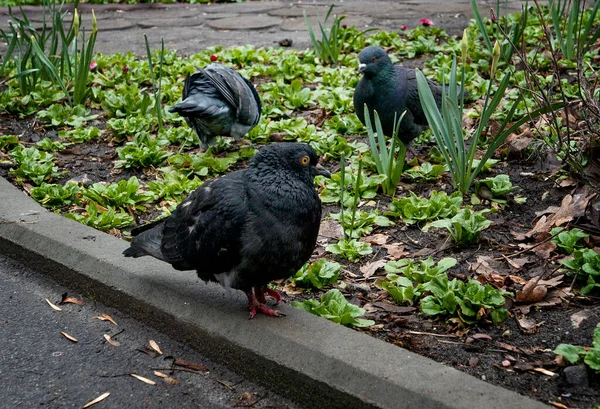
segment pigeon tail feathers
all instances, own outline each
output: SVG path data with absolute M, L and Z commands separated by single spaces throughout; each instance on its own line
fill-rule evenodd
M 123 251 L 124 257 L 132 257 L 136 258 L 149 255 L 161 260 L 165 260 L 161 250 L 161 245 L 163 233 L 162 233 L 164 225 L 161 223 L 148 230 L 143 231 L 132 240 L 130 247 Z

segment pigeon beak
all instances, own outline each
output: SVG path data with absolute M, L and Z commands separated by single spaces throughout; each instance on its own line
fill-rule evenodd
M 362 63 L 360 63 L 358 67 L 358 71 L 359 75 L 361 73 L 365 70 L 366 66 L 366 64 Z
M 316 175 L 320 175 L 329 178 L 331 177 L 331 173 L 322 166 L 319 164 L 315 165 Z

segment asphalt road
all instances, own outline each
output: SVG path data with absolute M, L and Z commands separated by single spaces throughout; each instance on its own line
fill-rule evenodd
M 80 408 L 88 402 L 107 392 L 109 396 L 91 408 L 222 408 L 241 407 L 264 408 L 299 408 L 295 403 L 241 377 L 222 366 L 211 362 L 189 347 L 162 334 L 116 310 L 95 302 L 92 295 L 83 296 L 74 293 L 3 255 L 0 248 L 0 408 Z M 150 348 L 149 340 L 155 340 L 163 354 L 156 357 L 142 351 L 146 348 Z M 82 305 L 60 302 L 65 294 L 83 301 Z M 103 314 L 110 316 L 117 324 L 93 318 Z M 148 384 L 130 375 L 135 374 L 154 381 L 154 385 Z M 155 369 L 170 377 L 169 382 L 154 374 Z M 174 365 L 175 359 L 182 359 L 190 363 L 183 366 Z M 120 345 L 114 346 L 106 341 L 105 333 Z M 48 299 L 63 311 L 55 311 L 44 299 Z M 69 341 L 60 331 L 76 338 L 77 342 Z

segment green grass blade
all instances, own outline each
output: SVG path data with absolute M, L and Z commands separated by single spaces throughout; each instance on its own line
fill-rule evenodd
M 486 29 L 486 26 L 479 12 L 478 7 L 475 0 L 471 0 L 471 7 L 473 11 L 474 18 L 479 28 L 479 30 L 484 40 L 486 47 L 491 54 L 493 48 Z

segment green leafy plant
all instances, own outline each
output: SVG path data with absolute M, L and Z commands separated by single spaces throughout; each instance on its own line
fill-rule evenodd
M 338 17 L 334 15 L 331 27 L 327 30 L 325 27 L 335 5 L 331 5 L 324 19 L 323 23 L 319 22 L 319 27 L 321 35 L 321 41 L 317 39 L 308 18 L 304 12 L 304 18 L 313 47 L 318 57 L 326 64 L 330 64 L 337 65 L 340 61 L 341 57 L 345 54 L 344 50 L 346 42 L 350 48 L 358 37 L 370 31 L 377 30 L 374 28 L 367 29 L 355 34 L 348 35 L 350 31 L 342 27 L 341 23 L 345 18 L 345 16 Z
M 59 138 L 68 140 L 74 143 L 84 143 L 92 141 L 98 138 L 103 132 L 98 128 L 93 126 L 88 126 L 84 128 L 80 128 L 69 130 L 62 130 L 58 132 Z
M 453 217 L 458 213 L 463 203 L 462 194 L 459 192 L 455 192 L 448 196 L 446 192 L 437 192 L 435 190 L 431 192 L 429 199 L 421 198 L 411 191 L 409 192 L 410 196 L 406 198 L 393 198 L 390 204 L 390 210 L 384 214 L 391 217 L 398 217 L 408 224 L 420 223 L 420 222 Z
M 40 150 L 53 152 L 62 150 L 66 148 L 70 143 L 65 144 L 59 141 L 54 141 L 47 137 L 35 143 L 35 146 Z
M 292 306 L 303 310 L 315 315 L 323 317 L 334 322 L 344 325 L 358 327 L 365 327 L 373 325 L 375 321 L 357 318 L 365 314 L 365 310 L 355 305 L 348 302 L 340 291 L 336 289 L 332 289 L 321 296 L 319 300 L 315 299 L 306 300 L 302 302 L 294 301 L 291 304 Z
M 362 257 L 369 254 L 372 254 L 373 250 L 369 244 L 355 239 L 340 239 L 337 243 L 333 244 L 329 244 L 326 248 L 326 250 L 332 253 L 340 256 L 347 259 L 352 262 L 356 262 Z
M 445 272 L 457 264 L 457 259 L 449 257 L 441 259 L 436 263 L 431 256 L 428 258 L 417 262 L 412 259 L 403 259 L 396 261 L 390 261 L 385 265 L 385 270 L 391 273 L 387 275 L 387 279 L 391 281 L 395 281 L 402 277 L 407 278 L 418 283 L 425 283 L 429 281 L 435 276 Z
M 452 258 L 444 258 L 435 263 L 431 257 L 418 263 L 411 259 L 406 259 L 388 262 L 385 267 L 386 271 L 390 272 L 386 277 L 388 281 L 382 281 L 381 285 L 388 293 L 395 302 L 413 304 L 418 302 L 423 313 L 430 316 L 443 315 L 460 324 L 470 324 L 476 321 L 490 318 L 495 323 L 503 321 L 508 315 L 508 311 L 504 309 L 506 293 L 498 290 L 489 285 L 483 285 L 475 280 L 470 280 L 466 283 L 457 279 L 450 280 L 446 271 L 455 266 L 458 260 Z
M 549 0 L 550 13 L 553 25 L 553 30 L 548 30 L 547 33 L 555 47 L 559 48 L 566 59 L 573 60 L 578 57 L 585 54 L 600 36 L 600 32 L 593 27 L 594 21 L 600 5 L 596 2 L 590 11 L 590 15 L 586 21 L 584 21 L 584 13 L 582 5 L 584 5 L 586 1 L 576 0 Z M 539 13 L 541 17 L 544 13 Z
M 0 151 L 5 150 L 7 150 L 14 147 L 20 143 L 18 137 L 15 135 L 0 135 Z
M 359 239 L 362 236 L 370 234 L 376 226 L 387 227 L 393 224 L 387 217 L 379 214 L 379 210 L 368 211 L 356 210 L 355 212 L 347 213 L 331 213 L 330 217 L 341 224 L 347 237 Z
M 109 184 L 95 183 L 91 186 L 81 191 L 82 195 L 100 205 L 107 207 L 123 208 L 128 207 L 132 209 L 138 209 L 142 210 L 146 209 L 140 204 L 149 202 L 155 199 L 155 195 L 151 192 L 145 192 L 140 190 L 140 184 L 136 176 L 132 176 L 127 180 L 123 179 L 116 183 Z
M 359 151 L 357 162 L 355 178 L 346 176 L 352 172 L 346 172 L 345 157 L 345 151 L 340 155 L 340 172 L 335 173 L 329 178 L 319 178 L 318 181 L 324 185 L 320 195 L 322 202 L 327 203 L 341 203 L 343 207 L 348 207 L 351 209 L 355 209 L 360 198 L 367 199 L 371 199 L 376 196 L 379 186 L 386 179 L 386 175 L 366 176 L 362 174 L 363 162 L 363 158 Z M 353 183 L 352 190 L 347 190 Z
M 433 165 L 429 162 L 425 162 L 417 166 L 412 167 L 404 171 L 404 175 L 416 181 L 423 182 L 435 181 L 445 172 L 447 168 L 445 165 L 439 164 Z
M 600 254 L 596 253 L 593 249 L 583 249 L 579 250 L 575 250 L 572 259 L 564 259 L 559 262 L 576 274 L 576 278 L 580 281 L 584 281 L 585 285 L 581 289 L 581 293 L 584 295 L 591 293 L 596 288 L 600 288 Z
M 4 71 L 8 58 L 13 57 L 18 68 L 17 76 L 23 96 L 33 92 L 40 80 L 50 80 L 60 87 L 71 105 L 85 104 L 88 94 L 88 79 L 89 67 L 92 60 L 97 32 L 96 18 L 92 10 L 92 29 L 87 43 L 84 29 L 81 25 L 81 20 L 76 4 L 70 25 L 64 24 L 67 13 L 62 11 L 62 4 L 58 5 L 54 2 L 44 2 L 42 27 L 39 31 L 34 29 L 24 12 L 19 19 L 10 11 L 11 20 L 10 33 L 0 32 L 0 36 L 6 40 L 9 46 L 0 71 Z M 81 49 L 78 45 L 81 36 Z M 73 92 L 68 92 L 71 87 Z
M 156 195 L 156 199 L 164 199 L 170 201 L 180 202 L 184 197 L 192 191 L 201 186 L 203 182 L 195 175 L 189 177 L 168 167 L 161 169 L 161 179 L 148 182 L 148 189 Z
M 17 183 L 22 183 L 29 180 L 36 185 L 40 185 L 44 182 L 48 182 L 55 178 L 59 177 L 62 173 L 58 172 L 58 167 L 53 163 L 54 155 L 40 150 L 34 147 L 23 148 L 23 145 L 18 145 L 8 153 L 15 161 L 18 167 L 10 170 L 10 174 L 15 175 Z
M 426 288 L 431 294 L 421 299 L 420 304 L 421 311 L 427 315 L 433 316 L 438 315 L 449 315 L 456 316 L 457 320 L 468 324 L 487 318 L 491 318 L 492 322 L 497 323 L 504 321 L 508 316 L 508 311 L 504 308 L 505 300 L 504 293 L 488 284 L 484 285 L 475 280 L 470 279 L 466 284 L 458 279 L 448 280 L 447 274 L 439 274 L 426 284 Z
M 99 230 L 104 231 L 126 227 L 134 223 L 134 218 L 124 210 L 115 210 L 111 208 L 106 209 L 102 209 L 93 202 L 92 202 L 86 206 L 85 210 L 82 214 L 74 213 L 65 213 L 64 216 Z
M 65 185 L 49 184 L 44 182 L 39 186 L 31 189 L 30 194 L 32 198 L 45 207 L 54 210 L 71 204 L 75 202 L 80 189 L 75 183 L 66 183 Z
M 294 79 L 289 86 L 284 85 L 280 84 L 281 89 L 281 93 L 283 100 L 283 104 L 286 108 L 294 110 L 308 106 L 314 103 L 311 93 L 310 88 L 304 87 L 302 81 L 298 79 Z
M 77 105 L 73 107 L 60 104 L 53 104 L 45 110 L 38 111 L 38 118 L 42 119 L 50 123 L 51 126 L 56 127 L 61 127 L 67 125 L 77 128 L 83 127 L 86 122 L 96 119 L 98 115 L 89 113 L 91 112 L 81 105 Z
M 140 133 L 151 132 L 155 125 L 152 116 L 149 114 L 136 116 L 135 115 L 119 118 L 112 118 L 107 121 L 107 129 L 111 131 L 118 142 L 132 135 L 136 135 Z
M 164 148 L 169 142 L 163 139 L 151 138 L 149 134 L 143 132 L 136 135 L 133 141 L 129 142 L 123 147 L 117 148 L 117 152 L 119 160 L 115 162 L 115 168 L 130 168 L 134 167 L 145 168 L 152 166 L 157 166 L 163 163 L 173 153 Z
M 442 219 L 431 222 L 427 224 L 422 228 L 425 233 L 432 228 L 444 228 L 449 231 L 454 243 L 462 245 L 467 245 L 472 243 L 478 239 L 481 231 L 485 230 L 491 225 L 491 221 L 486 218 L 486 215 L 492 212 L 491 208 L 478 211 L 472 211 L 469 207 L 461 210 L 453 217 L 449 219 Z
M 374 115 L 375 128 L 377 133 L 377 141 L 375 138 L 368 108 L 365 103 L 364 112 L 365 124 L 369 139 L 371 149 L 371 153 L 375 162 L 379 175 L 385 175 L 386 177 L 382 184 L 382 189 L 385 195 L 393 196 L 401 179 L 406 157 L 406 149 L 403 143 L 399 140 L 397 136 L 400 124 L 405 114 L 404 111 L 396 123 L 396 117 L 394 123 L 394 132 L 391 136 L 391 141 L 389 150 L 386 144 L 381 124 L 378 113 L 375 110 Z
M 456 56 L 453 56 L 449 85 L 443 89 L 441 112 L 438 108 L 430 88 L 424 75 L 418 69 L 416 74 L 420 101 L 429 124 L 435 137 L 438 147 L 448 166 L 455 188 L 464 194 L 468 191 L 476 177 L 485 163 L 510 134 L 517 130 L 520 126 L 542 114 L 557 108 L 561 104 L 555 104 L 538 109 L 516 121 L 512 121 L 516 109 L 521 100 L 520 95 L 513 103 L 504 120 L 494 138 L 488 146 L 478 166 L 472 169 L 475 153 L 482 133 L 503 98 L 511 77 L 511 71 L 507 72 L 496 89 L 492 99 L 493 85 L 497 65 L 500 55 L 500 49 L 498 41 L 494 47 L 490 72 L 490 77 L 479 123 L 470 136 L 470 145 L 468 149 L 464 132 L 462 125 L 464 105 L 465 70 L 467 65 L 468 45 L 467 29 L 464 31 L 462 42 L 462 66 L 460 87 L 457 81 L 457 67 Z M 461 89 L 461 96 L 457 95 Z
M 574 228 L 567 230 L 561 227 L 555 227 L 549 232 L 553 236 L 552 242 L 557 245 L 557 248 L 562 252 L 569 255 L 573 253 L 576 249 L 580 249 L 584 248 L 584 245 L 580 243 L 581 240 L 589 237 L 590 236 L 579 228 Z
M 175 168 L 188 173 L 186 174 L 195 174 L 201 177 L 211 174 L 221 174 L 228 170 L 231 165 L 237 162 L 240 158 L 240 153 L 236 152 L 231 152 L 222 157 L 213 155 L 210 150 L 204 153 L 194 154 L 176 154 L 170 157 L 168 161 Z
M 290 280 L 298 286 L 307 287 L 312 287 L 320 290 L 327 285 L 337 283 L 340 270 L 341 270 L 341 265 L 335 262 L 331 262 L 323 258 L 315 262 L 309 264 L 305 264 Z
M 556 347 L 553 352 L 558 355 L 562 355 L 569 363 L 576 365 L 584 363 L 597 373 L 600 373 L 600 322 L 596 327 L 593 334 L 592 347 L 588 348 L 581 346 L 577 346 L 570 344 L 561 344 Z

